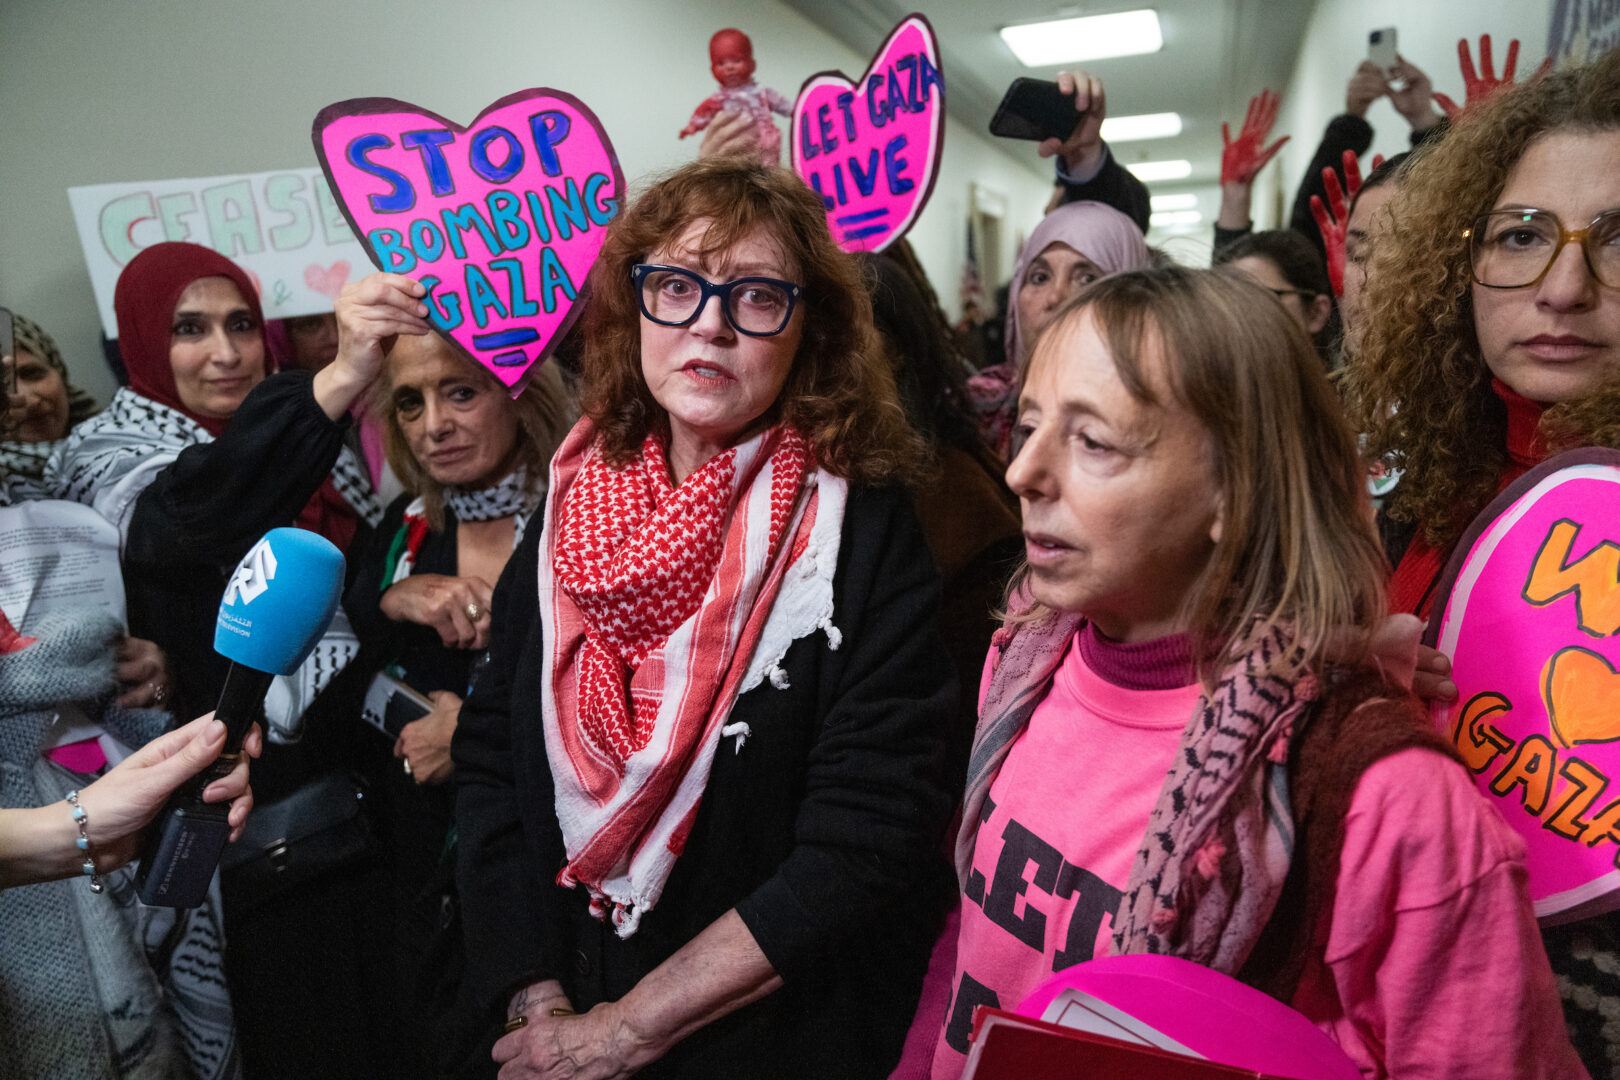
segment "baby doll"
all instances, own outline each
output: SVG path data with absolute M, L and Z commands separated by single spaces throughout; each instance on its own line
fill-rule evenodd
M 760 160 L 767 165 L 780 164 L 780 133 L 772 118 L 772 112 L 791 117 L 793 103 L 776 90 L 758 85 L 752 78 L 755 69 L 750 38 L 737 29 L 723 29 L 712 36 L 710 43 L 711 71 L 722 88 L 700 104 L 680 134 L 682 139 L 707 128 L 716 114 L 723 111 L 740 113 L 753 120 L 758 138 Z

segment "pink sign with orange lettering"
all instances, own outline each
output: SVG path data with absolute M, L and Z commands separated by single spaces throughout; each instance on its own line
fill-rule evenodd
M 1620 493 L 1620 451 L 1589 449 L 1563 454 L 1534 469 L 1497 497 L 1462 537 L 1440 583 L 1427 640 L 1452 659 L 1458 702 L 1433 710 L 1437 722 L 1453 740 L 1480 789 L 1527 843 L 1530 893 L 1539 917 L 1560 922 L 1620 905 L 1620 785 L 1610 782 L 1620 776 Z
M 944 80 L 934 32 L 925 17 L 913 13 L 895 28 L 857 84 L 839 71 L 822 72 L 807 79 L 797 97 L 791 122 L 792 168 L 823 198 L 833 237 L 846 252 L 881 251 L 903 235 L 920 214 L 932 190 L 939 168 L 945 125 Z
M 618 159 L 596 116 L 574 96 L 552 89 L 529 89 L 500 98 L 466 127 L 402 101 L 380 98 L 353 99 L 326 107 L 314 120 L 313 139 L 318 157 L 346 218 L 379 270 L 412 276 L 429 288 L 430 318 L 439 333 L 468 353 L 517 394 L 523 374 L 543 360 L 577 315 L 590 269 L 624 197 L 625 186 Z

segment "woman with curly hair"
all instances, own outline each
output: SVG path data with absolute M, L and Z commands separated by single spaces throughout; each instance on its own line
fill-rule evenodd
M 859 264 L 832 244 L 820 199 L 791 173 L 731 157 L 686 166 L 648 189 L 611 227 L 593 271 L 583 324 L 582 418 L 553 457 L 547 502 L 495 589 L 490 661 L 462 709 L 453 743 L 469 1000 L 503 1037 L 492 1048 L 503 1077 L 623 1076 L 653 1066 L 657 1076 L 885 1077 L 897 1058 L 950 887 L 940 841 L 954 802 L 942 766 L 956 682 L 936 628 L 940 579 L 903 485 L 922 456 L 877 343 Z
M 1555 74 L 1497 95 L 1463 117 L 1443 141 L 1414 157 L 1382 233 L 1399 241 L 1374 244 L 1360 342 L 1346 376 L 1352 419 L 1367 433 L 1366 452 L 1405 471 L 1384 507 L 1383 538 L 1395 568 L 1389 587 L 1391 610 L 1430 614 L 1440 572 L 1467 525 L 1499 491 L 1557 450 L 1584 445 L 1620 447 L 1620 52 L 1612 52 L 1586 68 Z M 1610 915 L 1547 930 L 1544 935 L 1580 1051 L 1595 1074 L 1610 1075 L 1620 1061 L 1620 1038 L 1608 1034 L 1603 1003 L 1620 996 L 1620 925 Z

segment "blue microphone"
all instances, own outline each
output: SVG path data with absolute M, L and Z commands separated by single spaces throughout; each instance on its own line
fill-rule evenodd
M 152 906 L 195 907 L 203 901 L 229 836 L 228 803 L 204 804 L 201 793 L 215 780 L 229 774 L 239 761 L 243 740 L 260 717 L 272 677 L 293 674 L 305 660 L 331 622 L 341 595 L 345 565 L 342 553 L 323 536 L 301 529 L 283 527 L 271 530 L 247 553 L 230 578 L 219 608 L 214 639 L 214 650 L 231 661 L 214 715 L 227 727 L 225 747 L 215 762 L 173 794 L 149 834 L 136 879 L 140 900 Z

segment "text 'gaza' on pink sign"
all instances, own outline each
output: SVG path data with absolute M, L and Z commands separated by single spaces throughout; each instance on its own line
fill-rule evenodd
M 1455 704 L 1434 704 L 1435 716 L 1485 795 L 1526 843 L 1531 897 L 1541 918 L 1606 909 L 1620 900 L 1620 700 L 1620 452 L 1589 449 L 1569 452 L 1541 465 L 1505 490 L 1466 532 L 1439 586 L 1430 635 L 1436 647 L 1452 659 L 1452 678 L 1461 693 Z
M 327 106 L 314 121 L 315 149 L 342 210 L 379 270 L 411 276 L 427 287 L 430 318 L 437 330 L 517 392 L 522 375 L 543 359 L 576 317 L 588 274 L 623 199 L 625 186 L 618 159 L 596 116 L 574 96 L 550 89 L 528 89 L 501 98 L 465 127 L 403 101 L 377 98 L 358 99 Z
M 847 252 L 881 251 L 903 235 L 920 214 L 932 190 L 939 168 L 945 124 L 944 81 L 934 33 L 926 18 L 915 13 L 902 21 L 884 43 L 857 85 L 837 70 L 813 75 L 801 88 L 793 110 L 791 146 L 793 170 L 823 198 L 834 240 Z

